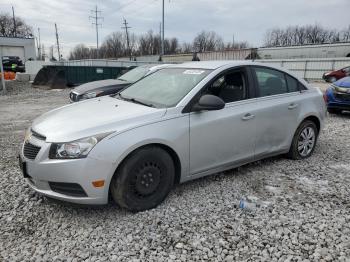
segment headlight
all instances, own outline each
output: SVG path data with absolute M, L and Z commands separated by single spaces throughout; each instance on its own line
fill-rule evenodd
M 108 134 L 103 134 L 95 136 L 85 138 L 70 142 L 64 143 L 53 143 L 51 146 L 49 154 L 49 158 L 52 159 L 72 159 L 85 158 L 97 143 L 103 139 L 105 137 L 111 133 L 106 133 Z
M 91 92 L 83 95 L 82 98 L 85 99 L 89 99 L 94 98 L 98 96 L 103 92 L 101 91 L 97 91 L 95 92 Z
M 334 86 L 335 91 L 343 93 L 348 93 L 346 92 L 350 89 L 346 88 L 338 87 L 339 86 Z

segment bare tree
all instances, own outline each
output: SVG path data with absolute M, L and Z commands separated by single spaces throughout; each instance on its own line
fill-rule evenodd
M 88 47 L 83 44 L 78 44 L 80 45 L 75 46 L 71 52 L 70 53 L 69 60 L 87 59 L 94 58 L 95 56 L 94 51 L 93 49 Z
M 13 18 L 7 13 L 0 13 L 0 36 L 9 37 L 15 37 L 13 36 L 28 38 L 33 37 L 33 33 L 32 28 L 28 25 L 19 17 L 15 17 L 16 23 L 16 27 L 15 29 Z
M 349 41 L 350 39 L 349 33 L 350 29 L 350 24 L 348 29 L 341 31 L 326 29 L 316 23 L 315 25 L 297 26 L 290 26 L 284 29 L 278 28 L 271 29 L 266 32 L 265 37 L 265 46 L 285 46 L 296 45 L 311 44 L 334 43 L 344 41 Z
M 106 37 L 100 49 L 100 56 L 106 58 L 116 58 L 127 55 L 126 54 L 126 48 L 127 50 L 126 43 L 125 35 L 121 32 L 114 32 L 112 33 Z
M 191 53 L 193 50 L 193 45 L 191 43 L 185 42 L 184 42 L 181 47 L 181 51 L 180 49 L 181 52 L 186 54 L 187 53 Z
M 200 52 L 211 51 L 215 51 L 224 49 L 224 44 L 221 36 L 217 35 L 218 34 L 213 31 L 209 32 L 205 31 L 203 31 L 198 34 L 197 35 L 193 41 L 193 44 L 195 51 Z

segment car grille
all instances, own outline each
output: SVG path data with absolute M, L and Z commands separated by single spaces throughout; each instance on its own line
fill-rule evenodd
M 335 98 L 340 100 L 349 101 L 350 101 L 350 94 L 340 93 L 335 93 Z
M 49 185 L 52 191 L 62 194 L 75 197 L 87 197 L 87 195 L 83 188 L 78 184 L 76 183 L 67 183 L 53 182 L 49 182 Z
M 38 133 L 33 130 L 31 130 L 32 136 L 40 140 L 41 140 L 45 141 L 46 139 L 46 137 Z
M 23 153 L 26 158 L 34 160 L 39 152 L 41 148 L 41 147 L 36 146 L 30 143 L 26 143 L 24 144 Z

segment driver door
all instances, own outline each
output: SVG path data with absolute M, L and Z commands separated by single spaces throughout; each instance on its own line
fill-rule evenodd
M 199 176 L 225 169 L 254 160 L 254 150 L 256 131 L 256 120 L 252 108 L 254 108 L 254 101 L 251 81 L 248 72 L 245 67 L 228 70 L 222 73 L 205 87 L 203 94 L 210 94 L 215 95 L 223 99 L 225 103 L 225 108 L 215 111 L 190 112 L 190 175 Z

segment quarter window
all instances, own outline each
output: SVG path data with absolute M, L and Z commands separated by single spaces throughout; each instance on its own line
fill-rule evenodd
M 297 80 L 292 77 L 288 75 L 286 75 L 286 78 L 289 92 L 295 92 L 299 91 L 298 82 Z
M 272 69 L 260 67 L 255 67 L 254 70 L 258 83 L 259 92 L 261 97 L 280 94 L 287 93 L 288 91 L 285 76 L 284 78 L 284 73 Z

